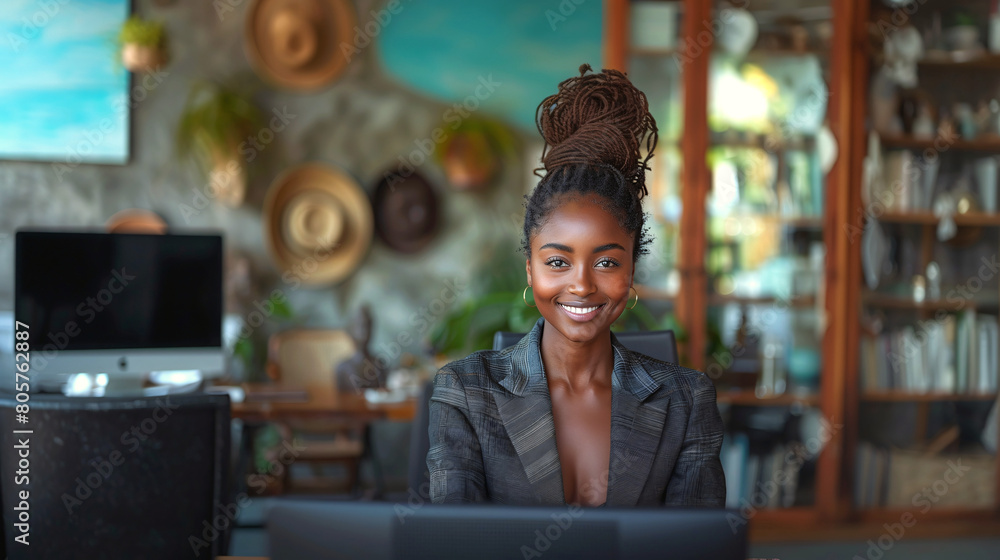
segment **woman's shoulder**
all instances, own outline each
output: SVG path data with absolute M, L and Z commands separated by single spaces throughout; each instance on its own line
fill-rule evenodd
M 497 381 L 503 378 L 503 373 L 509 366 L 507 355 L 510 351 L 479 350 L 459 359 L 450 362 L 440 368 L 436 375 L 435 384 L 459 382 L 463 387 L 491 388 L 497 385 Z
M 709 390 L 714 394 L 714 384 L 706 373 L 671 362 L 664 361 L 636 352 L 631 352 L 632 359 L 641 364 L 653 379 L 661 385 L 661 390 L 668 392 L 680 390 L 689 395 Z

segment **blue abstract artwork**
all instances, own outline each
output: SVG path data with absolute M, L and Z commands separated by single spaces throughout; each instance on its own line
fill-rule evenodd
M 81 163 L 125 164 L 129 156 L 129 75 L 118 60 L 117 34 L 130 12 L 129 0 L 83 0 L 40 2 L 33 0 L 4 0 L 0 16 L 0 159 L 49 161 L 75 165 Z
M 465 0 L 437 0 L 433 2 L 405 1 L 386 4 L 395 7 L 394 13 L 359 14 L 359 28 L 365 32 L 358 36 L 376 43 L 382 63 L 389 74 L 416 90 L 454 104 L 451 115 L 463 116 L 480 110 L 533 131 L 536 107 L 546 96 L 556 93 L 559 82 L 579 74 L 578 67 L 587 62 L 598 72 L 602 66 L 602 3 L 598 0 L 495 0 L 472 2 Z

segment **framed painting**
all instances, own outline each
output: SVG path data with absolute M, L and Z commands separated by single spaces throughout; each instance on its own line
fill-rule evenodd
M 74 167 L 81 163 L 126 164 L 129 157 L 129 72 L 122 67 L 118 55 L 117 34 L 130 13 L 130 0 L 54 0 L 47 2 L 32 0 L 4 0 L 4 7 L 0 14 L 0 159 L 55 162 Z
M 389 2 L 378 15 L 377 25 L 366 24 L 351 44 L 341 44 L 341 53 L 349 59 L 359 54 L 368 44 L 377 41 L 380 61 L 388 73 L 411 88 L 440 99 L 456 103 L 442 117 L 445 122 L 454 123 L 481 109 L 536 135 L 535 112 L 539 102 L 556 91 L 561 81 L 577 75 L 581 63 L 590 63 L 596 72 L 602 68 L 602 2 L 517 0 L 470 2 L 466 0 L 437 0 L 433 2 Z

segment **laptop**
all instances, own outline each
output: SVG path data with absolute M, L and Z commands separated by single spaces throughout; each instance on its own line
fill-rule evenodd
M 328 502 L 281 500 L 269 509 L 267 519 L 270 559 L 275 560 L 338 560 L 342 559 L 391 560 L 414 559 L 454 560 L 563 559 L 641 560 L 655 558 L 686 559 L 745 560 L 747 551 L 747 525 L 735 510 L 714 509 L 541 507 L 482 504 L 451 505 L 374 502 Z

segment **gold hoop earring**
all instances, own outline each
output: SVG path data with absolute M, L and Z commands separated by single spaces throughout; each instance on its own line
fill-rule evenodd
M 630 291 L 636 292 L 635 293 L 635 299 L 631 306 L 626 307 L 630 310 L 634 309 L 638 302 L 639 298 L 638 292 L 636 291 L 634 287 L 630 287 Z
M 531 287 L 530 286 L 526 286 L 523 292 L 522 297 L 524 302 L 526 306 L 531 307 L 537 307 L 537 303 L 536 305 L 532 305 L 527 302 L 526 297 L 527 290 Z

